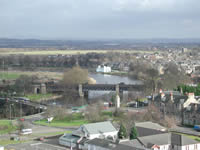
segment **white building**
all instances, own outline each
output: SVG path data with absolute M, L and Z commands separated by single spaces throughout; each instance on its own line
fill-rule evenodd
M 102 65 L 100 65 L 96 68 L 96 72 L 107 73 L 111 72 L 111 67 Z
M 99 138 L 103 139 L 110 138 L 114 141 L 118 138 L 117 137 L 118 132 L 112 124 L 111 122 L 107 121 L 106 122 L 102 122 L 86 124 L 81 126 L 77 130 L 72 132 L 72 134 L 65 134 L 59 138 L 59 144 L 70 147 L 74 147 L 78 146 L 80 149 L 84 149 L 84 142 L 88 140 L 93 140 L 91 139 Z

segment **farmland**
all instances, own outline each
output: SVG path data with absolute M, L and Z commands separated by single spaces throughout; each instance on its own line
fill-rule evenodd
M 134 53 L 150 53 L 153 51 L 147 51 L 131 50 L 58 50 L 52 49 L 48 50 L 38 49 L 33 49 L 27 48 L 23 49 L 21 48 L 17 49 L 11 48 L 0 48 L 0 54 L 3 55 L 75 55 L 79 54 L 96 53 L 104 53 L 111 52 Z

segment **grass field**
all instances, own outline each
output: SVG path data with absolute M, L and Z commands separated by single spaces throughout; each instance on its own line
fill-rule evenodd
M 0 79 L 10 80 L 12 79 L 16 79 L 21 75 L 36 76 L 40 78 L 49 78 L 58 79 L 62 79 L 62 75 L 63 77 L 62 73 L 54 72 L 44 72 L 40 71 L 42 72 L 38 71 L 10 71 L 6 72 L 0 71 Z
M 7 140 L 0 140 L 0 145 L 5 146 L 11 144 L 18 144 L 28 142 L 26 141 L 21 141 Z M 5 150 L 6 150 L 6 149 L 5 148 Z
M 0 79 L 10 80 L 15 79 L 16 79 L 21 75 L 19 73 L 11 72 L 13 73 L 7 72 L 0 72 Z
M 54 95 L 50 93 L 46 94 L 34 94 L 26 95 L 26 97 L 30 99 L 32 101 L 38 101 L 42 99 L 45 99 L 53 97 Z
M 18 128 L 15 126 L 13 126 L 11 121 L 9 120 L 0 120 L 0 134 L 4 134 L 9 133 L 16 130 Z
M 135 52 L 144 53 L 151 53 L 154 51 L 150 51 L 134 50 L 54 50 L 56 49 L 52 50 L 44 50 L 40 49 L 42 50 L 25 49 L 19 48 L 20 49 L 4 48 L 0 48 L 0 51 L 1 55 L 16 55 L 20 54 L 27 55 L 75 55 L 79 54 L 96 53 L 100 53 L 115 52 L 132 53 L 137 53 Z
M 56 118 L 50 123 L 47 122 L 47 119 L 39 120 L 40 121 L 35 121 L 34 123 L 42 125 L 50 126 L 59 127 L 67 127 L 74 126 L 78 126 L 88 123 L 88 121 L 84 119 L 84 115 L 83 117 L 81 113 L 76 113 L 74 114 L 73 114 L 69 116 L 67 116 L 61 119 L 58 119 Z

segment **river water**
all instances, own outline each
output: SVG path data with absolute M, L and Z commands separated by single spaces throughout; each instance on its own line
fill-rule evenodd
M 136 80 L 130 79 L 129 77 L 123 76 L 110 75 L 104 74 L 90 73 L 89 76 L 94 79 L 96 80 L 96 84 L 117 84 L 122 82 L 126 84 L 140 84 L 143 82 Z M 110 93 L 112 91 L 89 91 L 89 99 L 101 96 L 102 95 Z

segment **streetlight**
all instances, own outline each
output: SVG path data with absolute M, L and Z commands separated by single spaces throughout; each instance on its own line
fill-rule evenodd
M 11 106 L 15 105 L 14 104 L 10 104 L 10 121 L 11 119 Z

